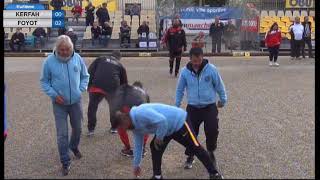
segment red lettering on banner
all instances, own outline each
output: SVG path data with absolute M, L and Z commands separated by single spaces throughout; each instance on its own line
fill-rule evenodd
M 252 32 L 258 32 L 258 18 L 254 18 L 256 19 L 242 19 L 241 27 L 241 31 Z

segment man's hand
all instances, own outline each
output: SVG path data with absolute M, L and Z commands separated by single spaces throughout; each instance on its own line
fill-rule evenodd
M 63 100 L 62 96 L 57 96 L 55 100 L 56 103 L 59 104 L 63 105 L 64 103 L 64 98 Z
M 141 169 L 138 165 L 137 167 L 134 167 L 134 176 L 138 178 L 141 174 Z
M 219 108 L 225 107 L 224 106 L 224 104 L 220 101 L 218 101 L 217 106 Z
M 155 138 L 154 141 L 154 145 L 155 149 L 159 151 L 160 150 L 160 146 L 164 145 L 163 144 L 163 140 L 162 140 Z

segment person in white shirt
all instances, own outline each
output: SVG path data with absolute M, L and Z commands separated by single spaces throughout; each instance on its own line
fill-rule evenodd
M 299 60 L 301 59 L 300 56 L 300 52 L 302 51 L 303 43 L 303 38 L 304 28 L 302 24 L 300 23 L 300 19 L 299 17 L 295 17 L 295 23 L 290 27 L 290 31 L 294 32 L 293 33 L 294 43 L 294 56 L 292 56 Z

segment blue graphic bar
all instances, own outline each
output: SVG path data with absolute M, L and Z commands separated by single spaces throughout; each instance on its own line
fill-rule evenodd
M 62 10 L 53 10 L 52 13 L 52 19 L 64 19 L 64 11 Z
M 45 7 L 41 4 L 24 4 L 20 3 L 22 4 L 8 4 L 5 8 L 5 10 L 45 10 Z

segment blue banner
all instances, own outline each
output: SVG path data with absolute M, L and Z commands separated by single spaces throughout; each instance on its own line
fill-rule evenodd
M 186 7 L 188 8 L 184 8 L 180 9 L 180 18 L 183 19 L 213 19 L 218 16 L 221 18 L 219 19 L 237 19 L 241 18 L 242 12 L 243 11 L 239 8 L 234 8 L 216 7 Z
M 45 10 L 45 9 L 44 5 L 40 4 L 24 4 L 20 3 L 18 4 L 8 4 L 5 8 L 5 10 Z

